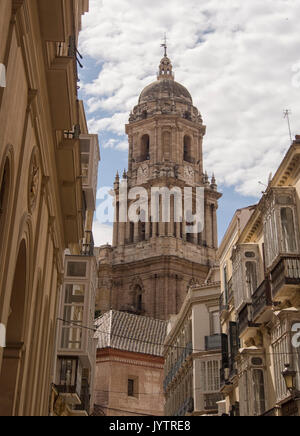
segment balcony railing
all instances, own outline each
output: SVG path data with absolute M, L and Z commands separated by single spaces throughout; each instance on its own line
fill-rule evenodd
M 194 409 L 194 401 L 192 397 L 191 397 L 184 402 L 175 415 L 176 416 L 182 416 L 182 417 L 186 416 L 187 413 L 193 413 Z
M 166 393 L 168 387 L 172 382 L 176 376 L 183 364 L 187 359 L 193 352 L 193 347 L 192 343 L 189 343 L 185 348 L 176 363 L 172 367 L 164 381 L 164 389 Z
M 82 371 L 79 362 L 79 358 L 58 358 L 58 377 L 56 381 L 56 387 L 57 391 L 61 394 L 77 394 L 80 398 L 81 391 L 82 375 Z
M 286 286 L 294 286 L 300 284 L 300 256 L 282 256 L 275 267 L 271 273 L 271 284 L 272 296 L 273 298 L 280 297 L 282 290 L 286 288 Z
M 87 412 L 88 414 L 90 411 L 90 387 L 88 383 L 83 383 L 80 396 L 81 404 L 77 406 L 76 405 L 76 410 L 83 410 Z
M 261 284 L 253 295 L 252 297 L 253 319 L 255 319 L 261 315 L 264 311 L 272 306 L 271 290 L 270 283 L 268 279 L 265 279 L 262 284 Z
M 206 411 L 217 411 L 218 409 L 217 401 L 218 402 L 223 400 L 223 395 L 219 393 L 213 393 L 211 394 L 204 394 L 204 407 Z
M 252 323 L 251 305 L 247 304 L 241 311 L 239 314 L 239 334 L 243 333 L 250 325 L 251 321 Z
M 94 255 L 94 251 L 95 245 L 92 231 L 88 231 L 87 230 L 85 239 L 83 240 L 82 247 L 82 253 L 80 253 L 84 256 L 92 256 Z
M 229 380 L 230 380 L 236 376 L 237 375 L 237 371 L 235 363 L 235 359 L 232 355 L 229 359 Z
M 205 338 L 205 345 L 206 351 L 217 350 L 221 349 L 222 347 L 222 338 L 221 334 L 215 334 L 217 335 L 207 336 Z

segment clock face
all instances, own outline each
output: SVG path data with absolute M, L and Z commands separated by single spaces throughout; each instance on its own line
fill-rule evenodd
M 144 183 L 147 179 L 149 174 L 149 170 L 148 165 L 144 164 L 139 167 L 137 177 L 138 175 L 138 183 Z
M 186 167 L 185 167 L 184 171 L 184 175 L 187 180 L 192 181 L 193 181 L 194 177 L 194 171 L 192 167 L 188 166 Z

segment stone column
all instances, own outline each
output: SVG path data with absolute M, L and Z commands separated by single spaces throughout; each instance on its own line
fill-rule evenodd
M 209 247 L 211 247 L 213 246 L 212 233 L 212 224 L 211 211 L 211 207 L 209 203 L 206 203 L 205 206 L 205 236 L 206 242 Z
M 170 211 L 170 221 L 168 225 L 168 236 L 174 236 L 175 223 L 174 220 L 174 203 L 175 199 L 174 196 L 171 196 L 170 206 L 171 204 Z
M 216 250 L 218 247 L 218 234 L 217 217 L 217 209 L 215 205 L 212 205 L 212 213 L 213 231 L 213 246 Z
M 163 208 L 162 210 L 163 203 L 162 199 L 160 196 L 159 203 L 159 215 L 160 219 L 159 226 L 159 236 L 165 236 L 166 225 L 167 224 L 163 222 Z

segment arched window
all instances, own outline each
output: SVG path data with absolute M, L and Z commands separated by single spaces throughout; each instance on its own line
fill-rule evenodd
M 140 160 L 141 162 L 145 161 L 150 160 L 150 138 L 148 134 L 146 134 L 142 136 L 141 143 L 141 153 Z
M 135 308 L 138 313 L 142 313 L 143 311 L 143 293 L 142 289 L 140 285 L 136 285 L 135 289 L 134 290 L 134 304 Z
M 146 212 L 145 210 L 141 210 L 140 216 L 139 227 L 139 236 L 141 241 L 145 241 L 146 239 Z
M 191 137 L 187 135 L 185 135 L 184 140 L 184 156 L 183 158 L 185 162 L 193 163 L 192 148 L 192 144 Z

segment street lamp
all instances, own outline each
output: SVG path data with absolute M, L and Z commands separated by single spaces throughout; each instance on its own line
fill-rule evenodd
M 290 364 L 285 364 L 285 368 L 282 374 L 283 377 L 288 391 L 293 394 L 296 392 L 296 388 L 295 383 L 296 372 L 291 369 L 290 368 Z

